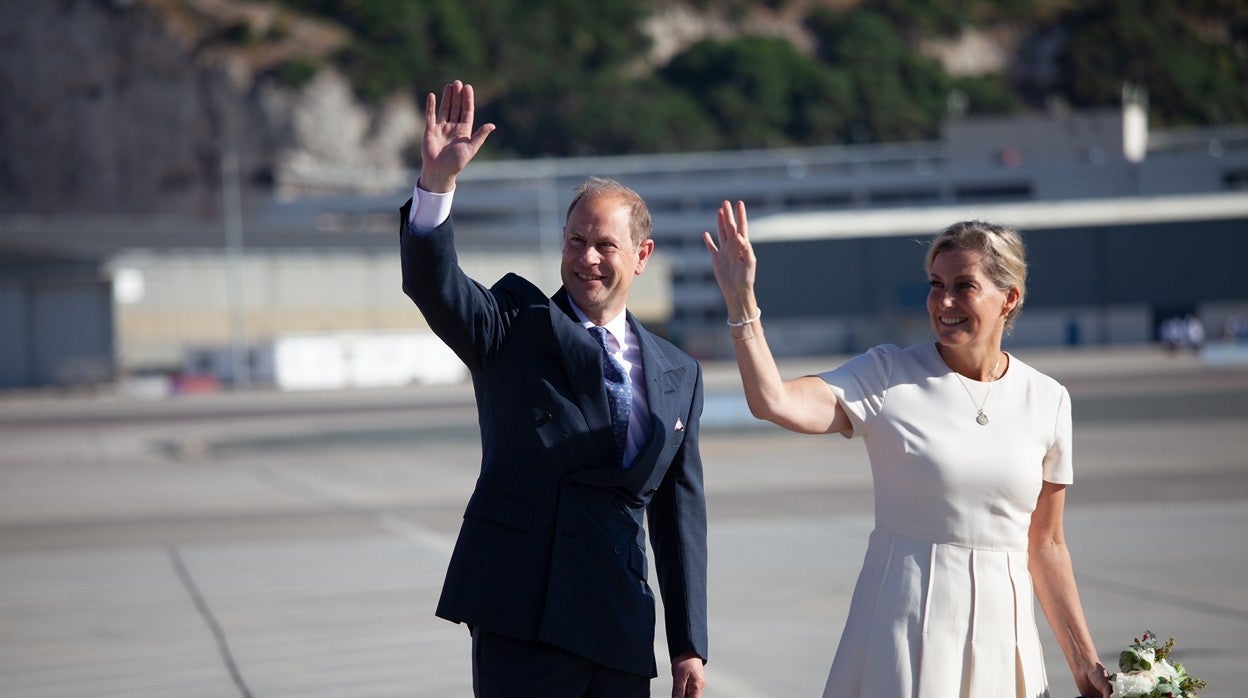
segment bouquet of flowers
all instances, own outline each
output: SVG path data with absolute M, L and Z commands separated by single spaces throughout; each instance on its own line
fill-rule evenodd
M 1175 642 L 1171 637 L 1163 646 L 1159 646 L 1155 635 L 1146 630 L 1142 638 L 1138 638 L 1121 653 L 1119 660 L 1119 672 L 1110 677 L 1114 696 L 1124 698 L 1197 698 L 1196 690 L 1206 688 L 1207 682 L 1190 675 L 1181 663 L 1171 658 L 1170 654 Z

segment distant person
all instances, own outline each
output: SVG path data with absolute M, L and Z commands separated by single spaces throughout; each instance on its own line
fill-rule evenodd
M 1163 320 L 1159 328 L 1159 337 L 1164 349 L 1171 354 L 1177 353 L 1185 346 L 1187 332 L 1184 320 L 1176 315 Z
M 1066 388 L 1001 349 L 1001 340 L 1024 305 L 1026 266 L 1021 238 L 1013 230 L 978 222 L 955 223 L 929 245 L 925 264 L 930 284 L 927 307 L 935 340 L 904 348 L 882 344 L 821 375 L 782 380 L 764 336 L 762 314 L 754 293 L 756 261 L 748 236 L 745 205 L 724 203 L 718 214 L 718 237 L 704 236 L 727 308 L 730 330 L 750 412 L 794 432 L 859 437 L 865 441 L 875 481 L 875 525 L 823 696 L 830 698 L 925 696 L 1049 696 L 1049 689 L 1033 608 L 1033 592 L 1058 639 L 1079 690 L 1087 696 L 1109 697 L 1111 689 L 1086 624 L 1063 531 L 1065 488 L 1072 480 L 1070 400 Z
M 1234 314 L 1229 316 L 1224 320 L 1223 327 L 1223 339 L 1232 342 L 1238 342 L 1248 338 L 1248 315 Z
M 1202 349 L 1206 339 L 1205 329 L 1203 323 L 1198 316 L 1189 313 L 1183 321 L 1184 343 L 1191 351 L 1199 353 Z
M 474 103 L 472 87 L 459 81 L 446 85 L 440 99 L 427 95 L 421 171 L 412 200 L 402 207 L 400 232 L 404 288 L 437 334 L 471 369 L 483 447 L 480 474 L 466 509 L 436 614 L 468 625 L 471 634 L 474 695 L 484 698 L 644 697 L 657 670 L 654 652 L 655 600 L 647 582 L 645 513 L 664 606 L 675 696 L 701 697 L 707 653 L 706 519 L 698 430 L 703 403 L 702 369 L 692 358 L 647 330 L 626 308 L 633 279 L 643 273 L 654 247 L 648 208 L 635 192 L 612 180 L 591 178 L 578 189 L 568 210 L 562 238 L 561 287 L 551 298 L 527 280 L 510 273 L 488 288 L 467 277 L 457 263 L 450 211 L 456 180 L 495 128 L 488 123 L 473 131 Z

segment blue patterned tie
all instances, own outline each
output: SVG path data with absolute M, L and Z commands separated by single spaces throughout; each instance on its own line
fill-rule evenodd
M 606 341 L 607 329 L 597 326 L 589 328 L 603 349 L 602 364 L 604 379 L 612 421 L 616 454 L 622 464 L 627 438 L 629 421 L 632 403 L 632 393 L 630 383 L 622 365 L 613 355 L 607 347 Z

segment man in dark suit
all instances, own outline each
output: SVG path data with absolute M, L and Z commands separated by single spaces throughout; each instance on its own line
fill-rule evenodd
M 449 566 L 437 615 L 469 626 L 473 640 L 474 693 L 480 697 L 649 696 L 649 682 L 657 673 L 654 651 L 655 601 L 647 582 L 645 511 L 664 608 L 675 696 L 702 696 L 706 650 L 706 517 L 698 431 L 703 399 L 701 367 L 691 357 L 648 331 L 625 309 L 631 284 L 644 270 L 654 247 L 649 212 L 638 194 L 614 181 L 592 178 L 578 189 L 568 212 L 562 238 L 561 289 L 550 298 L 526 279 L 509 273 L 488 289 L 467 277 L 457 264 L 449 202 L 457 178 L 495 128 L 488 123 L 473 131 L 474 108 L 472 87 L 456 81 L 445 87 L 441 99 L 427 95 L 421 173 L 412 198 L 401 210 L 402 285 L 437 334 L 467 365 L 473 378 L 482 440 L 482 464 Z

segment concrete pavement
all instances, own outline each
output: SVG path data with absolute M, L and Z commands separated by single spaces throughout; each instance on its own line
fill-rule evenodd
M 0 397 L 0 695 L 23 697 L 114 696 L 470 696 L 468 633 L 431 615 L 479 455 L 470 388 L 452 386 L 317 394 L 248 393 L 141 402 L 110 395 Z M 1108 661 L 1145 627 L 1177 638 L 1176 655 L 1212 685 L 1202 696 L 1248 696 L 1248 535 L 1248 372 L 1204 368 L 1192 357 L 1170 357 L 1146 349 L 1020 352 L 1019 356 L 1067 383 L 1076 402 L 1076 483 L 1069 496 L 1067 530 L 1085 605 L 1102 657 Z M 754 422 L 743 413 L 733 365 L 707 365 L 708 410 L 703 440 L 711 521 L 711 695 L 732 698 L 818 695 L 835 647 L 871 522 L 870 476 L 861 444 L 836 437 L 802 437 Z M 1057 645 L 1041 623 L 1055 698 L 1075 693 Z M 832 358 L 784 362 L 785 375 L 818 371 L 837 363 Z M 659 677 L 653 695 L 666 695 L 670 684 Z

